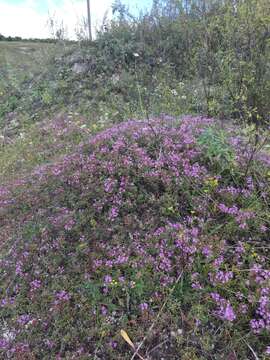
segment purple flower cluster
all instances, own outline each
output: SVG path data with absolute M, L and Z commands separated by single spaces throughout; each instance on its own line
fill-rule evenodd
M 69 301 L 71 299 L 71 295 L 66 291 L 64 290 L 62 290 L 58 292 L 55 295 L 55 299 L 54 304 L 56 304 L 56 305 L 61 303 Z
M 257 318 L 250 321 L 250 325 L 254 333 L 260 333 L 263 331 L 270 331 L 270 298 L 269 296 L 270 292 L 270 288 L 265 289 L 264 287 L 262 290 L 263 295 L 261 295 L 258 302 L 258 306 L 256 310 L 256 312 Z
M 215 120 L 201 117 L 185 117 L 180 120 L 165 118 L 146 121 L 129 121 L 115 126 L 87 139 L 56 161 L 38 167 L 31 175 L 0 188 L 0 221 L 4 224 L 0 236 L 0 245 L 5 250 L 1 259 L 1 308 L 10 328 L 16 327 L 20 337 L 12 340 L 12 346 L 23 353 L 30 349 L 20 340 L 26 338 L 36 354 L 44 344 L 44 357 L 71 358 L 81 353 L 85 356 L 104 328 L 110 336 L 117 333 L 124 320 L 130 317 L 135 334 L 137 323 L 141 325 L 160 308 L 179 275 L 184 273 L 178 288 L 183 289 L 181 297 L 187 296 L 187 310 L 198 304 L 209 314 L 211 326 L 218 327 L 233 322 L 233 328 L 244 336 L 251 328 L 256 335 L 270 332 L 270 276 L 269 255 L 265 246 L 269 236 L 269 227 L 264 214 L 270 191 L 250 171 L 246 179 L 241 178 L 247 159 L 237 150 L 239 139 L 232 141 L 237 155 L 233 170 L 238 176 L 222 175 L 210 161 L 197 141 L 204 131 L 215 124 Z M 59 137 L 68 135 L 63 122 L 52 125 Z M 171 319 L 170 306 L 164 319 L 182 324 L 181 316 Z M 175 307 L 180 302 L 179 291 L 177 287 L 173 295 Z M 116 347 L 114 338 L 105 339 L 112 352 Z M 205 320 L 196 314 L 196 326 L 201 328 Z M 0 346 L 3 350 L 10 345 L 1 339 Z M 66 336 L 65 328 L 70 326 L 71 337 Z M 61 344 L 66 338 L 72 343 L 65 346 Z M 36 320 L 39 326 L 29 326 Z M 237 176 L 242 180 L 235 184 Z
M 34 280 L 30 283 L 31 291 L 33 291 L 39 289 L 42 285 L 41 281 L 36 279 Z
M 209 278 L 212 284 L 215 285 L 219 283 L 222 284 L 224 284 L 228 282 L 232 279 L 233 279 L 233 272 L 231 271 L 226 271 L 218 270 L 214 273 L 209 273 Z
M 147 311 L 149 307 L 147 303 L 141 303 L 139 306 L 141 311 L 143 312 Z
M 230 321 L 228 322 L 232 322 L 236 319 L 236 315 L 229 301 L 223 298 L 217 293 L 212 293 L 211 296 L 217 306 L 217 310 L 214 313 L 214 314 L 223 320 Z
M 236 205 L 234 205 L 231 207 L 227 207 L 227 206 L 223 204 L 219 204 L 218 206 L 220 211 L 226 214 L 232 215 L 235 219 L 237 223 L 238 223 L 240 228 L 245 229 L 247 226 L 247 220 L 249 220 L 255 217 L 255 214 L 251 211 L 247 211 L 239 209 Z

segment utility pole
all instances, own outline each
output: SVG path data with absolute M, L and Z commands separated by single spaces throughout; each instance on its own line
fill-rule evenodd
M 92 41 L 92 37 L 91 24 L 91 20 L 90 5 L 90 0 L 87 0 L 87 6 L 88 20 L 88 24 L 89 36 L 89 40 Z

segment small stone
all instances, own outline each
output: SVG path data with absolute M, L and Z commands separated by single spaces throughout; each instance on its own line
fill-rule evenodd
M 77 74 L 84 74 L 88 71 L 88 67 L 87 64 L 81 63 L 75 63 L 72 68 L 72 71 Z

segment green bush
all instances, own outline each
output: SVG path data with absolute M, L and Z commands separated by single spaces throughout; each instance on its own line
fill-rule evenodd
M 155 1 L 152 10 L 138 19 L 133 20 L 125 7 L 116 8 L 120 13 L 118 21 L 114 20 L 104 31 L 100 32 L 96 43 L 101 52 L 104 63 L 102 67 L 107 71 L 120 71 L 123 67 L 133 73 L 136 61 L 136 71 L 141 74 L 142 84 L 151 92 L 157 86 L 165 82 L 167 87 L 174 81 L 195 82 L 202 95 L 202 102 L 195 105 L 196 110 L 207 114 L 223 117 L 232 117 L 259 125 L 269 121 L 270 74 L 269 69 L 269 22 L 270 18 L 267 0 L 246 0 L 236 3 L 231 0 L 227 0 L 223 2 L 210 0 L 205 1 L 186 1 L 167 0 L 163 1 Z M 164 79 L 160 82 L 159 74 L 166 68 Z M 134 53 L 140 56 L 134 59 Z

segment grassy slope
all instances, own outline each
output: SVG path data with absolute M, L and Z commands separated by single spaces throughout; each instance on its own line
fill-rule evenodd
M 32 105 L 34 101 L 32 100 L 36 95 L 41 80 L 45 73 L 49 71 L 48 66 L 52 58 L 63 51 L 62 47 L 54 44 L 19 42 L 6 42 L 0 42 L 0 132 L 8 138 L 20 132 L 15 129 L 20 129 L 24 124 L 28 125 L 30 118 L 34 113 L 33 108 L 29 111 L 25 111 L 28 105 Z
M 46 60 L 52 47 L 56 45 L 41 43 L 17 42 L 8 42 L 2 41 L 0 44 L 0 66 L 1 72 L 7 73 L 7 79 L 11 79 L 13 73 L 16 77 L 18 82 L 26 76 L 31 76 L 42 69 L 42 65 L 46 64 Z
M 31 117 L 34 112 L 34 110 L 23 113 L 22 109 L 23 101 L 31 103 L 30 97 L 32 88 L 35 89 L 41 80 L 43 75 L 49 71 L 49 64 L 52 59 L 63 51 L 61 46 L 53 44 L 21 42 L 6 42 L 2 41 L 0 44 L 0 180 L 3 181 L 13 176 L 20 171 L 28 171 L 36 165 L 49 160 L 52 155 L 50 151 L 50 144 L 54 141 L 52 133 L 42 133 L 40 129 L 33 122 Z M 43 115 L 43 122 L 46 123 L 49 119 L 44 119 L 45 115 Z M 75 114 L 74 118 L 76 123 L 78 117 Z M 52 116 L 57 118 L 57 113 Z
M 253 267 L 258 264 L 268 268 L 269 256 L 265 245 L 269 231 L 268 201 L 269 197 L 267 165 L 254 160 L 246 174 L 248 158 L 244 144 L 239 148 L 229 145 L 228 139 L 232 138 L 236 144 L 243 130 L 233 126 L 222 132 L 218 123 L 208 132 L 208 119 L 203 134 L 197 133 L 197 124 L 202 120 L 190 119 L 191 128 L 187 120 L 182 124 L 174 121 L 171 129 L 160 120 L 145 124 L 127 123 L 89 139 L 90 135 L 99 134 L 107 122 L 93 121 L 93 114 L 88 120 L 73 112 L 47 117 L 35 125 L 27 116 L 20 130 L 8 144 L 4 143 L 0 151 L 0 181 L 9 185 L 0 187 L 0 200 L 3 207 L 0 218 L 3 229 L 1 233 L 1 286 L 2 316 L 9 331 L 17 333 L 15 343 L 5 345 L 6 337 L 0 335 L 3 357 L 13 353 L 18 358 L 40 359 L 63 358 L 92 359 L 94 355 L 101 359 L 127 359 L 131 357 L 130 349 L 119 335 L 120 328 L 125 328 L 137 344 L 144 337 L 170 292 L 180 268 L 188 268 L 168 299 L 168 303 L 140 352 L 152 359 L 245 359 L 253 357 L 249 346 L 263 358 L 270 334 L 266 331 L 253 335 L 248 321 L 255 318 L 262 291 L 270 286 L 268 276 L 260 274 L 262 281 L 256 283 Z M 32 76 L 50 68 L 44 55 L 52 45 L 27 44 L 27 51 L 23 50 L 24 44 L 8 44 L 0 42 L 5 51 L 1 53 L 4 78 L 1 83 L 7 96 Z M 227 321 L 222 318 L 228 304 L 233 307 L 236 320 L 227 313 Z M 177 239 L 185 249 L 189 261 L 173 245 Z M 193 240 L 199 241 L 194 256 L 188 247 Z M 229 208 L 238 206 L 240 213 L 229 214 L 223 203 Z M 210 296 L 217 292 L 226 300 L 217 302 Z M 97 95 L 110 104 L 105 90 Z M 175 160 L 181 170 L 180 176 L 175 173 Z M 222 257 L 224 261 L 218 267 L 214 262 Z M 248 224 L 242 224 L 237 217 L 241 215 Z M 174 99 L 174 95 L 165 99 L 167 104 Z M 120 262 L 110 266 L 110 262 L 123 258 Z M 191 129 L 193 125 L 197 135 L 193 138 Z M 199 177 L 194 176 L 193 171 L 202 171 Z M 72 84 L 71 78 L 65 78 L 66 83 Z M 217 279 L 223 276 L 228 277 L 228 281 Z M 17 60 L 23 58 L 25 68 Z M 115 211 L 121 215 L 114 221 Z M 243 190 L 246 196 L 236 195 Z M 77 147 L 82 141 L 86 145 Z M 102 212 L 97 205 L 103 205 Z
M 40 43 L 18 42 L 8 42 L 2 41 L 0 44 L 0 87 L 1 97 L 6 96 L 6 91 L 12 89 L 14 90 L 19 89 L 23 82 L 31 80 L 35 75 L 39 74 L 46 69 L 47 64 L 52 55 L 55 51 L 56 45 L 52 44 Z

